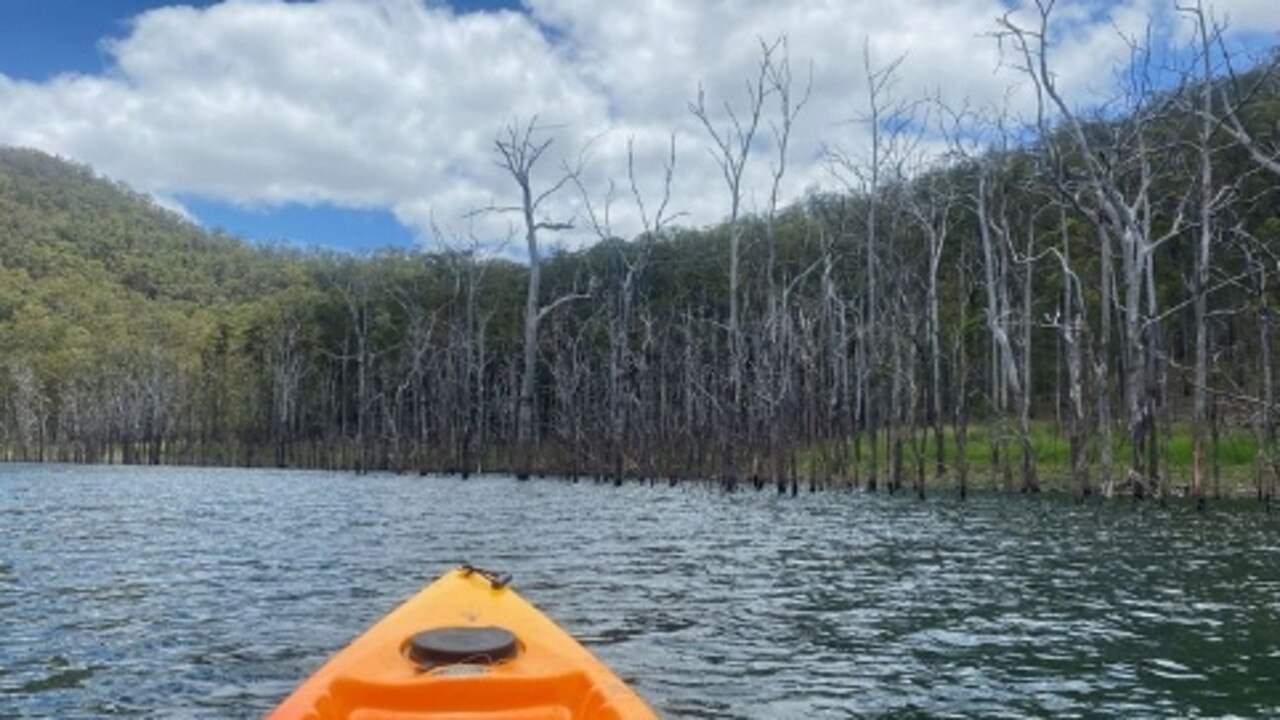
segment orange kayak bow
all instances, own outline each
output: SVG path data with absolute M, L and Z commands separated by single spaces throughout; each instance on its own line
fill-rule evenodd
M 506 586 L 510 578 L 465 566 L 444 575 L 375 625 L 325 664 L 267 717 L 272 720 L 650 720 L 657 717 L 628 686 L 557 625 Z

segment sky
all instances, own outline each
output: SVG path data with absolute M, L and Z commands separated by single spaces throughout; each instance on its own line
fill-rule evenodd
M 758 68 L 761 41 L 785 36 L 795 91 L 810 90 L 792 131 L 781 189 L 783 202 L 861 181 L 827 161 L 834 150 L 858 165 L 868 153 L 866 53 L 877 68 L 902 58 L 890 93 L 901 100 L 930 96 L 1017 116 L 1030 113 L 1032 97 L 992 36 L 998 16 L 1027 21 L 1026 0 L 642 0 L 608 4 L 593 0 L 472 0 L 450 4 L 433 0 L 0 0 L 0 144 L 35 147 L 91 166 L 201 224 L 254 241 L 364 251 L 385 247 L 435 247 L 472 242 L 519 249 L 516 216 L 482 210 L 518 202 L 518 188 L 496 163 L 494 141 L 508 124 L 536 121 L 536 138 L 553 141 L 532 174 L 535 190 L 552 186 L 567 166 L 581 167 L 582 190 L 568 185 L 543 204 L 541 219 L 573 222 L 574 229 L 545 237 L 549 245 L 578 248 L 598 237 L 587 210 L 609 208 L 609 233 L 630 237 L 643 226 L 627 173 L 632 155 L 637 189 L 651 211 L 662 194 L 665 162 L 675 141 L 677 167 L 669 211 L 682 225 L 710 225 L 728 214 L 728 195 L 706 131 L 688 108 L 702 90 L 713 126 L 723 132 L 746 105 L 746 81 Z M 1122 33 L 1140 34 L 1149 23 L 1158 38 L 1176 44 L 1188 31 L 1170 0 L 1058 0 L 1051 63 L 1070 102 L 1085 107 L 1115 91 L 1115 69 L 1128 57 Z M 1253 51 L 1280 43 L 1280 0 L 1205 0 L 1227 27 L 1232 46 Z M 773 133 L 779 114 L 775 94 L 769 98 L 743 180 L 746 211 L 763 209 L 778 156 Z

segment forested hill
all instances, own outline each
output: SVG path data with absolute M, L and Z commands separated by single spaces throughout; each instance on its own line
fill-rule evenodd
M 306 269 L 319 258 L 252 246 L 239 240 L 206 231 L 124 185 L 97 176 L 92 170 L 30 149 L 0 147 L 0 434 L 9 448 L 22 447 L 21 456 L 39 456 L 38 446 L 103 434 L 94 447 L 116 446 L 114 451 L 77 452 L 82 459 L 121 459 L 120 439 L 144 428 L 140 408 L 156 406 L 148 412 L 151 425 L 165 423 L 201 382 L 201 358 L 220 345 L 229 353 L 245 323 L 278 295 L 305 284 Z
M 1048 478 L 1080 492 L 1203 493 L 1220 434 L 1245 435 L 1259 494 L 1278 477 L 1272 342 L 1280 234 L 1280 151 L 1271 132 L 1280 116 L 1280 83 L 1270 69 L 1255 69 L 1226 83 L 1195 84 L 1139 98 L 1123 116 L 1064 116 L 1012 144 L 991 125 L 987 150 L 952 154 L 912 173 L 887 143 L 879 167 L 846 169 L 876 182 L 695 231 L 664 226 L 628 241 L 608 237 L 582 252 L 554 254 L 540 264 L 541 292 L 526 305 L 531 268 L 468 251 L 382 252 L 366 257 L 258 247 L 202 229 L 90 170 L 28 149 L 0 149 L 0 453 L 11 459 L 280 465 L 453 472 L 510 470 L 626 478 L 718 478 L 726 487 L 842 483 L 879 487 L 966 486 L 973 475 L 1001 488 L 1035 490 Z
M 97 461 L 242 463 L 276 461 L 257 448 L 271 446 L 272 380 L 268 363 L 282 325 L 291 327 L 290 347 L 310 352 L 296 378 L 312 376 L 312 364 L 335 360 L 313 343 L 333 340 L 340 355 L 346 316 L 340 289 L 355 282 L 371 292 L 376 277 L 382 301 L 426 279 L 444 259 L 390 251 L 366 258 L 253 244 L 200 227 L 123 184 L 97 175 L 91 169 L 32 149 L 0 147 L 0 444 L 6 457 Z M 518 268 L 505 261 L 476 262 L 510 277 Z M 335 393 L 334 387 L 305 387 L 307 403 L 316 399 L 314 392 Z M 184 443 L 172 435 L 181 426 Z
M 54 278 L 87 281 L 86 290 L 122 298 L 132 293 L 152 300 L 193 302 L 205 304 L 258 296 L 281 284 L 279 257 L 235 239 L 206 231 L 124 185 L 101 178 L 90 169 L 30 149 L 0 148 L 0 220 L 4 223 L 0 241 L 0 256 L 7 272 L 22 271 L 29 280 L 44 281 Z

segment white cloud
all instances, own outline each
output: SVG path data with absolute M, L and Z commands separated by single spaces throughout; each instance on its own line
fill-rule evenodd
M 1273 34 L 1280 31 L 1280 5 L 1274 0 L 1207 0 L 1206 5 L 1216 18 L 1226 23 L 1230 30 L 1238 32 L 1251 32 Z
M 493 162 L 493 139 L 504 123 L 536 114 L 558 141 L 540 168 L 545 183 L 560 164 L 594 137 L 586 179 L 599 199 L 612 176 L 624 190 L 628 138 L 634 138 L 641 186 L 650 194 L 658 192 L 669 135 L 675 133 L 680 155 L 673 206 L 692 224 L 713 223 L 727 211 L 722 180 L 707 150 L 707 138 L 686 108 L 701 83 L 710 101 L 742 102 L 744 82 L 759 59 L 759 39 L 787 35 L 798 84 L 812 71 L 813 96 L 795 130 L 786 197 L 795 197 L 810 185 L 833 185 L 819 158 L 822 143 L 835 143 L 855 154 L 867 140 L 864 125 L 847 122 L 865 111 L 865 81 L 860 59 L 864 38 L 878 63 L 906 54 L 896 92 L 906 98 L 939 91 L 952 98 L 999 104 L 1016 77 L 999 66 L 994 19 L 1008 11 L 1007 0 L 798 0 L 782 4 L 765 0 L 670 0 L 601 4 L 592 0 L 529 0 L 525 12 L 458 13 L 420 0 L 321 0 L 307 4 L 264 0 L 231 0 L 209 8 L 169 7 L 137 16 L 125 36 L 104 43 L 115 65 L 102 76 L 63 75 L 37 85 L 0 76 L 0 142 L 33 146 L 83 161 L 158 197 L 192 194 L 256 207 L 295 202 L 387 209 L 426 238 L 433 218 L 454 225 L 469 210 L 514 199 L 514 185 Z M 1112 23 L 1132 30 L 1160 8 L 1161 0 L 1059 2 L 1064 22 L 1055 55 L 1063 87 L 1082 101 L 1111 82 L 1111 65 L 1125 55 Z M 1218 0 L 1237 25 L 1280 27 L 1273 0 Z M 765 203 L 771 151 L 764 141 L 748 175 L 748 207 Z M 613 214 L 617 232 L 636 231 L 637 216 L 623 192 Z M 559 217 L 573 215 L 579 200 L 565 192 L 547 210 Z M 483 218 L 480 232 L 504 235 L 507 218 Z M 569 244 L 590 241 L 589 233 L 577 232 L 560 239 Z

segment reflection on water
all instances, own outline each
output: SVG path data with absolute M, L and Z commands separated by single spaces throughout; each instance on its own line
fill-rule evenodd
M 1080 505 L 1064 499 L 981 497 L 962 503 L 939 495 L 927 502 L 854 493 L 724 495 L 705 487 L 604 486 L 501 478 L 453 479 L 238 470 L 0 466 L 0 717 L 256 717 L 268 710 L 329 655 L 444 569 L 465 560 L 514 572 L 518 589 L 592 648 L 669 718 L 839 718 L 871 715 L 1086 716 L 1280 714 L 1280 523 L 1247 504 L 1196 515 L 1184 509 L 1142 505 Z

